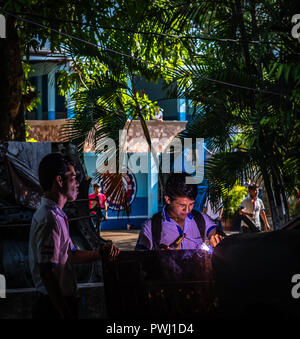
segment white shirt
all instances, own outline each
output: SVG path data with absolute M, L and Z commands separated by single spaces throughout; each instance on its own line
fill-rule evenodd
M 222 199 L 220 199 L 218 204 L 217 204 L 216 208 L 213 208 L 213 207 L 208 199 L 206 199 L 205 206 L 203 207 L 207 209 L 206 213 L 210 218 L 214 220 L 218 218 L 219 217 L 221 208 L 223 208 L 223 206 Z
M 52 267 L 57 278 L 63 295 L 68 296 L 72 296 L 76 295 L 76 277 L 72 267 L 71 256 L 71 251 L 76 251 L 69 234 L 69 229 L 67 216 L 59 206 L 53 201 L 46 198 L 42 198 L 40 206 L 33 216 L 30 232 L 29 247 L 29 263 L 32 276 L 36 289 L 43 294 L 47 294 L 40 275 L 40 270 L 43 266 Z
M 246 215 L 255 225 L 255 226 L 261 230 L 260 213 L 263 210 L 265 210 L 265 208 L 262 200 L 258 197 L 254 200 L 249 196 L 248 196 L 241 202 L 240 207 L 241 209 L 245 209 L 245 212 L 254 214 L 252 218 L 250 216 Z M 248 225 L 243 221 L 242 220 L 241 226 L 248 227 Z

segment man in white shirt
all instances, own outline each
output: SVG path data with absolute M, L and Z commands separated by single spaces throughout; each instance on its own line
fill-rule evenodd
M 257 230 L 260 231 L 262 230 L 260 219 L 260 215 L 262 218 L 267 232 L 271 229 L 266 216 L 265 212 L 265 208 L 262 200 L 258 197 L 258 193 L 259 185 L 253 183 L 248 186 L 249 195 L 242 201 L 240 205 L 239 210 L 240 215 L 244 216 L 249 219 L 249 220 L 254 226 L 252 229 L 250 225 L 242 219 L 241 228 L 241 232 L 246 233 L 250 232 L 256 227 Z
M 77 318 L 76 292 L 77 292 L 76 280 L 73 265 L 87 263 L 100 259 L 104 256 L 112 259 L 118 255 L 119 250 L 109 243 L 102 246 L 97 250 L 93 251 L 83 251 L 75 248 L 70 237 L 68 219 L 63 210 L 64 205 L 68 202 L 76 200 L 78 193 L 78 188 L 79 184 L 76 177 L 76 173 L 71 159 L 58 153 L 52 153 L 43 158 L 39 166 L 39 180 L 44 193 L 40 206 L 34 214 L 30 231 L 29 248 L 29 263 L 33 279 L 38 295 L 36 302 L 33 307 L 33 318 L 58 319 L 73 318 Z

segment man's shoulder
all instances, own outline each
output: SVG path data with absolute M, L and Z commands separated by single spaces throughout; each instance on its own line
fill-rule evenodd
M 142 228 L 146 228 L 147 227 L 151 228 L 152 224 L 152 218 L 149 218 L 145 220 L 142 224 Z
M 142 223 L 141 230 L 145 230 L 146 229 L 151 230 L 152 228 L 153 220 L 155 223 L 155 220 L 160 220 L 162 224 L 163 220 L 163 218 L 162 211 L 160 211 L 156 213 L 151 216 L 153 217 L 145 219 L 146 220 Z
M 198 210 L 193 210 L 192 212 L 193 218 L 192 220 L 194 221 L 197 226 L 198 226 L 198 223 L 201 222 L 201 217 L 202 217 L 205 223 L 210 223 L 212 220 L 208 215 L 202 212 L 196 211 Z
M 248 202 L 252 200 L 249 196 L 246 196 L 241 202 L 241 204 Z
M 257 202 L 258 201 L 260 205 L 264 206 L 263 200 L 261 198 L 257 198 Z
M 46 224 L 50 224 L 54 222 L 56 213 L 54 209 L 46 205 L 41 205 L 36 211 L 33 216 L 32 221 L 32 225 Z

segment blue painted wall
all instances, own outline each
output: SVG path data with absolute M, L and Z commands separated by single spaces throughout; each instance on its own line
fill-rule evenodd
M 132 224 L 135 228 L 139 228 L 145 219 L 147 219 L 148 209 L 148 174 L 142 173 L 134 174 L 136 180 L 137 186 L 137 191 L 136 196 L 134 200 L 131 205 L 131 212 L 129 217 L 121 210 L 118 216 L 118 211 L 114 211 L 109 208 L 108 211 L 108 220 L 103 222 L 101 225 L 101 230 L 123 229 L 127 229 L 127 224 Z M 84 153 L 84 161 L 88 176 L 92 177 L 92 182 L 94 182 L 94 178 L 96 166 L 97 156 L 95 153 Z M 89 193 L 93 193 L 93 189 L 91 185 Z

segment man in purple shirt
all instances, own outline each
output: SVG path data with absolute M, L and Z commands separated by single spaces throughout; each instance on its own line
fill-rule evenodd
M 39 207 L 33 217 L 30 231 L 29 248 L 29 263 L 33 279 L 38 295 L 36 302 L 33 307 L 33 318 L 59 319 L 60 318 L 77 318 L 76 291 L 76 278 L 74 272 L 73 265 L 76 264 L 88 263 L 100 259 L 104 256 L 112 259 L 118 255 L 119 251 L 116 247 L 109 243 L 102 246 L 97 250 L 91 251 L 83 251 L 75 248 L 70 237 L 69 232 L 68 218 L 63 210 L 64 205 L 68 202 L 76 200 L 78 193 L 78 182 L 76 178 L 76 174 L 72 160 L 57 153 L 52 153 L 43 158 L 39 166 L 39 176 L 40 184 L 44 191 L 44 196 Z
M 156 244 L 157 240 L 153 236 L 157 233 L 154 229 L 154 216 L 143 224 L 136 246 L 136 250 L 152 250 L 161 248 L 168 249 L 174 248 L 179 249 L 199 249 L 205 242 L 205 238 L 209 239 L 210 245 L 213 247 L 217 246 L 223 237 L 216 233 L 216 224 L 207 215 L 193 211 L 194 204 L 198 191 L 196 185 L 190 184 L 186 184 L 187 173 L 172 173 L 168 179 L 165 188 L 165 198 L 166 204 L 158 216 L 161 224 L 159 231 L 159 244 Z M 199 219 L 202 224 L 203 232 L 199 226 Z

